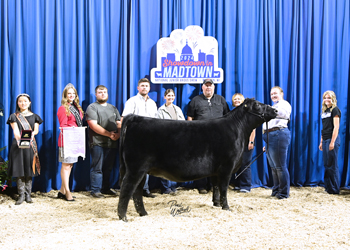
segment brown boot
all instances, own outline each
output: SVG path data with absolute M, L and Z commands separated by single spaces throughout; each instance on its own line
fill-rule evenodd
M 19 205 L 22 204 L 25 199 L 25 189 L 24 178 L 19 178 L 21 177 L 17 178 L 17 187 L 19 196 L 15 204 L 15 205 Z
M 33 202 L 31 198 L 32 181 L 32 177 L 26 177 L 25 182 L 25 201 L 28 203 L 33 203 Z

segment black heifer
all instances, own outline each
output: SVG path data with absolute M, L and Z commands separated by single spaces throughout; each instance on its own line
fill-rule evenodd
M 222 118 L 202 121 L 178 121 L 147 118 L 135 115 L 125 116 L 122 123 L 120 142 L 120 177 L 122 181 L 118 207 L 118 217 L 127 222 L 126 214 L 128 203 L 132 196 L 136 210 L 141 216 L 148 215 L 144 207 L 142 194 L 146 173 L 156 176 L 179 182 L 189 181 L 211 176 L 214 188 L 213 197 L 214 206 L 220 206 L 224 209 L 229 209 L 227 201 L 227 191 L 231 175 L 239 169 L 243 151 L 247 145 L 249 136 L 253 130 L 264 122 L 276 117 L 276 110 L 253 99 L 246 99 L 243 104 L 231 111 Z

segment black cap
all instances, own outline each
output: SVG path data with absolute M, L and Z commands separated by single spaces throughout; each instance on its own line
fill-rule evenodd
M 214 84 L 214 82 L 212 80 L 212 79 L 207 78 L 209 79 L 204 79 L 203 84 L 209 83 Z

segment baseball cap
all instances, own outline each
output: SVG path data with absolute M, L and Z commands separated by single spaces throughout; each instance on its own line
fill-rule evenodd
M 207 78 L 209 79 L 204 79 L 203 84 L 209 83 L 214 84 L 214 82 L 212 80 L 212 79 Z

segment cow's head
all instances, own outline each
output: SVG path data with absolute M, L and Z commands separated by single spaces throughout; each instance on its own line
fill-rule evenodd
M 255 99 L 246 98 L 244 102 L 240 105 L 243 106 L 243 110 L 246 112 L 256 116 L 260 118 L 262 122 L 267 122 L 271 120 L 272 119 L 276 118 L 278 111 L 274 108 L 269 105 L 264 104 L 255 100 Z

